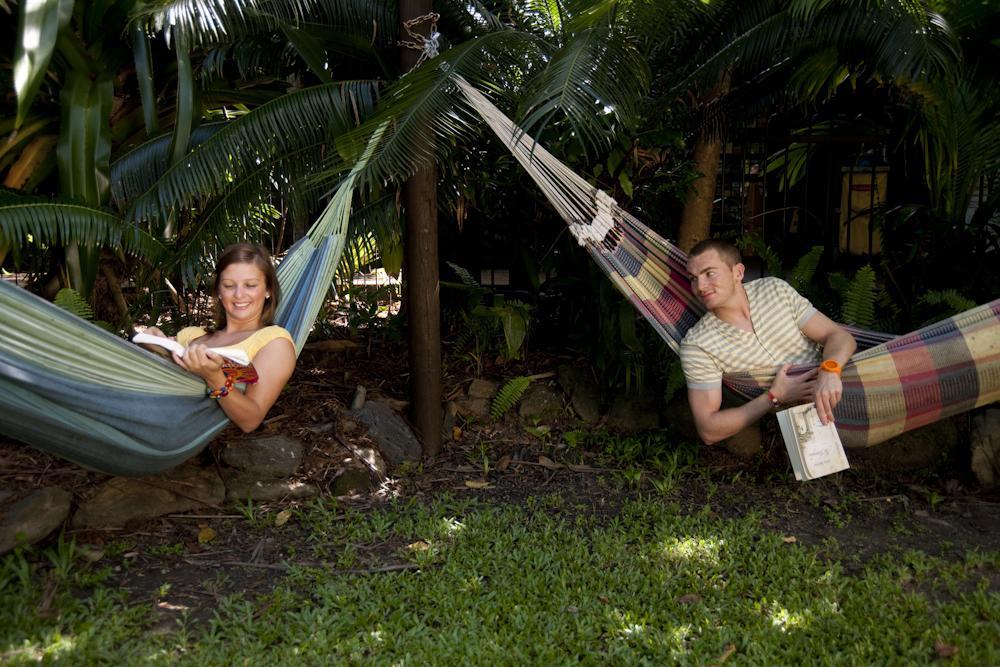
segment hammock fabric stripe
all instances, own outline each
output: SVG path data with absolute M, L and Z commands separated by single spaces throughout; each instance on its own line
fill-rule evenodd
M 1000 400 L 1000 299 L 898 338 L 848 326 L 860 349 L 843 369 L 844 395 L 834 414 L 843 442 L 850 447 L 870 446 L 934 421 Z M 686 254 L 618 206 L 610 197 L 583 180 L 522 131 L 477 90 L 459 77 L 455 81 L 472 108 L 481 116 L 531 176 L 561 216 L 577 240 L 675 353 L 686 333 L 706 311 L 692 291 L 686 270 Z M 724 384 L 743 398 L 753 398 L 771 385 L 778 368 L 766 368 L 725 375 Z M 803 373 L 811 368 L 799 365 L 790 372 Z

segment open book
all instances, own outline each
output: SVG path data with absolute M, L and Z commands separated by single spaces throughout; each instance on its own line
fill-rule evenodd
M 776 414 L 796 479 L 800 481 L 810 480 L 846 469 L 850 467 L 836 427 L 832 422 L 823 426 L 813 403 L 797 406 L 781 411 Z
M 210 347 L 208 350 L 224 358 L 222 369 L 228 380 L 233 383 L 252 384 L 258 381 L 258 375 L 247 354 L 244 350 L 234 347 Z M 183 357 L 186 351 L 185 347 L 173 339 L 144 333 L 137 333 L 132 339 L 132 343 L 158 346 Z

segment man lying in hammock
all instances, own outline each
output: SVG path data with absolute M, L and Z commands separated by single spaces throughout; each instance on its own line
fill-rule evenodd
M 694 292 L 709 311 L 688 332 L 681 343 L 680 356 L 688 390 L 689 401 L 699 435 L 706 444 L 713 444 L 730 437 L 780 406 L 814 400 L 819 417 L 824 424 L 833 420 L 833 410 L 842 397 L 841 369 L 855 351 L 856 342 L 852 335 L 816 309 L 783 280 L 770 277 L 742 283 L 745 271 L 738 248 L 720 239 L 707 239 L 697 244 L 689 253 L 687 266 Z M 722 409 L 722 377 L 724 373 L 772 366 L 783 364 L 768 392 L 740 406 Z M 791 364 L 816 364 L 821 362 L 819 369 L 795 376 L 786 374 Z
M 261 246 L 249 244 L 237 244 L 226 247 L 217 261 L 213 291 L 215 301 L 214 328 L 188 327 L 178 332 L 177 341 L 186 347 L 184 356 L 172 355 L 176 363 L 205 380 L 209 395 L 217 400 L 229 419 L 245 432 L 250 432 L 259 426 L 293 372 L 296 361 L 294 343 L 289 333 L 283 328 L 272 324 L 280 295 L 276 273 L 267 250 Z M 258 374 L 259 379 L 247 387 L 246 392 L 232 391 L 233 386 L 222 371 L 223 358 L 207 349 L 233 346 L 246 352 Z M 165 336 L 157 327 L 149 327 L 145 333 Z

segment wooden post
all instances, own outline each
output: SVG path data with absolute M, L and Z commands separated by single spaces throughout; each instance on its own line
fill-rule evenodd
M 418 169 L 403 186 L 403 202 L 406 223 L 405 272 L 409 338 L 410 390 L 413 422 L 422 444 L 424 458 L 435 456 L 441 448 L 442 408 L 442 385 L 436 181 L 437 167 L 432 160 Z M 400 0 L 398 7 L 401 23 L 430 13 L 433 8 L 432 0 Z M 420 57 L 420 51 L 402 46 L 400 60 L 404 73 L 410 70 Z M 429 36 L 430 22 L 424 21 L 411 28 L 425 36 Z M 429 142 L 433 141 L 433 130 L 429 126 L 422 136 Z M 402 27 L 399 34 L 403 41 L 410 38 Z

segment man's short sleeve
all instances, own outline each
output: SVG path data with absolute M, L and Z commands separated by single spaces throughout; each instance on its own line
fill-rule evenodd
M 780 292 L 787 302 L 797 326 L 801 328 L 817 310 L 810 301 L 796 291 L 791 285 L 784 281 L 776 281 L 780 286 Z
M 720 388 L 722 384 L 722 371 L 718 366 L 713 358 L 699 346 L 686 343 L 682 343 L 680 350 L 680 360 L 688 389 L 704 390 Z

